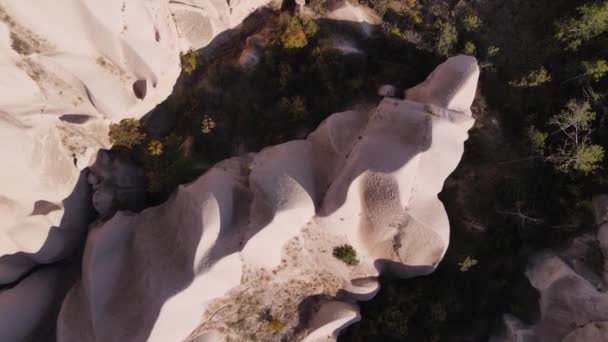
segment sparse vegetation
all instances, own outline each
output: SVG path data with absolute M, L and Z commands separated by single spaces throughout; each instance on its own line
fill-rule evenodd
M 350 245 L 345 244 L 338 246 L 333 249 L 333 256 L 347 264 L 347 265 L 352 266 L 357 265 L 359 262 L 355 249 Z

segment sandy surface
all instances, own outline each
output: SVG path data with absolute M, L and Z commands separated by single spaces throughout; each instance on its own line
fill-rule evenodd
M 424 85 L 438 91 L 437 81 L 445 87 L 445 94 L 472 97 L 460 99 L 416 97 L 418 102 L 387 98 L 369 112 L 348 111 L 330 116 L 308 138 L 264 149 L 258 153 L 223 161 L 192 183 L 181 187 L 167 202 L 138 214 L 120 213 L 107 222 L 93 228 L 86 245 L 82 280 L 71 290 L 62 307 L 58 328 L 59 341 L 107 340 L 127 341 L 218 341 L 224 338 L 249 341 L 294 340 L 323 341 L 334 340 L 340 331 L 360 318 L 354 301 L 371 299 L 378 290 L 377 276 L 382 272 L 391 272 L 403 278 L 431 273 L 443 257 L 449 241 L 449 226 L 446 213 L 437 197 L 445 179 L 456 167 L 463 152 L 463 144 L 474 121 L 469 110 L 460 106 L 472 101 L 479 71 L 475 59 L 467 56 L 447 60 Z M 348 243 L 356 249 L 360 263 L 350 267 L 332 255 L 333 247 Z M 441 77 L 459 77 L 465 80 L 445 81 Z M 428 105 L 444 101 L 448 106 Z M 454 89 L 450 87 L 470 87 L 474 89 Z

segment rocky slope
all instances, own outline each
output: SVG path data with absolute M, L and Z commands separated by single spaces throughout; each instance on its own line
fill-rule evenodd
M 330 116 L 305 140 L 293 141 L 219 163 L 193 183 L 183 186 L 165 203 L 137 214 L 120 212 L 107 222 L 92 228 L 86 243 L 82 278 L 66 297 L 59 317 L 58 341 L 120 340 L 141 341 L 299 340 L 318 341 L 335 338 L 341 329 L 359 319 L 358 307 L 353 302 L 372 298 L 378 289 L 378 274 L 388 271 L 402 278 L 431 273 L 443 257 L 449 242 L 449 222 L 443 206 L 437 197 L 445 180 L 459 162 L 467 135 L 474 122 L 469 109 L 474 97 L 479 71 L 474 57 L 458 56 L 445 62 L 422 84 L 406 92 L 406 99 L 386 98 L 371 112 L 348 111 Z M 331 254 L 335 246 L 352 244 L 360 261 L 355 267 L 346 265 Z

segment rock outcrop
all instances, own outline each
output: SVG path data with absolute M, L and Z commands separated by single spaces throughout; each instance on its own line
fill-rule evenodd
M 449 243 L 449 225 L 447 215 L 437 196 L 445 180 L 458 164 L 470 129 L 474 122 L 469 109 L 474 97 L 479 71 L 474 57 L 458 56 L 439 66 L 427 81 L 407 92 L 408 99 L 386 98 L 371 112 L 349 111 L 332 115 L 304 140 L 293 141 L 219 163 L 191 184 L 181 186 L 166 203 L 137 214 L 119 212 L 108 221 L 92 228 L 87 239 L 82 266 L 82 279 L 71 290 L 64 301 L 58 321 L 58 340 L 62 342 L 81 341 L 147 341 L 294 340 L 321 341 L 334 338 L 343 329 L 360 318 L 355 300 L 369 300 L 378 290 L 378 275 L 389 271 L 402 278 L 431 273 L 441 260 Z M 354 246 L 360 263 L 350 267 L 332 255 L 333 248 L 346 244 Z
M 527 326 L 512 316 L 505 317 L 506 332 L 495 340 L 514 342 L 536 341 L 545 342 L 553 341 L 574 342 L 608 341 L 608 295 L 607 291 L 608 269 L 608 195 L 594 197 L 593 204 L 598 231 L 597 236 L 585 235 L 577 238 L 562 252 L 548 252 L 544 253 L 531 262 L 526 273 L 531 285 L 540 292 L 540 319 L 532 326 Z

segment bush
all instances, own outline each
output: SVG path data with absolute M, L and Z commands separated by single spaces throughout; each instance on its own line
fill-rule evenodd
M 333 256 L 347 264 L 351 266 L 356 265 L 359 263 L 355 249 L 350 245 L 345 244 L 345 245 L 338 246 L 333 249 Z
M 197 68 L 198 64 L 198 52 L 193 50 L 191 50 L 184 54 L 180 54 L 181 65 L 182 69 L 185 73 L 190 74 Z
M 141 129 L 139 120 L 134 119 L 130 118 L 131 119 L 123 119 L 118 123 L 114 123 L 110 125 L 109 136 L 109 140 L 112 145 L 116 146 L 120 146 L 125 148 L 130 149 L 142 143 L 146 136 Z

